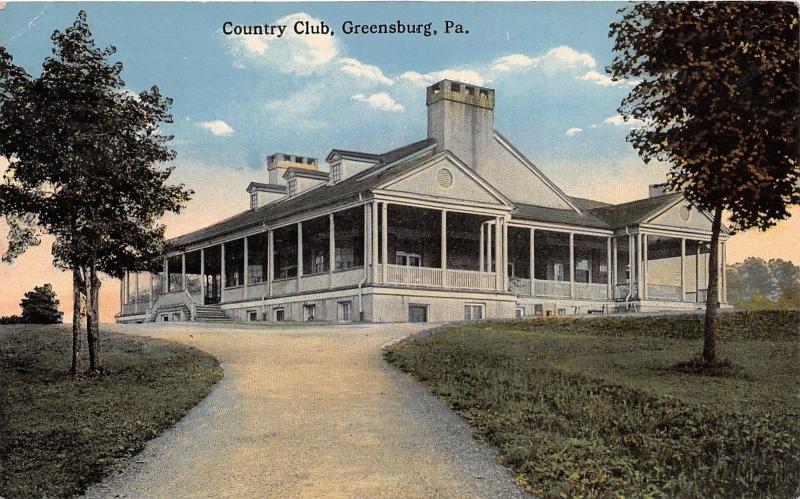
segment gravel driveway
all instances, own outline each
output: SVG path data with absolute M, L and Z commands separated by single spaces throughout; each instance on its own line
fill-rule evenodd
M 220 358 L 226 375 L 209 396 L 172 428 L 149 443 L 128 467 L 87 491 L 89 497 L 283 496 L 302 497 L 513 497 L 523 495 L 508 471 L 496 462 L 496 450 L 472 440 L 470 427 L 409 377 L 382 361 L 382 346 L 422 329 L 411 324 L 255 328 L 251 327 L 188 325 L 119 327 L 122 332 L 169 339 L 193 345 Z

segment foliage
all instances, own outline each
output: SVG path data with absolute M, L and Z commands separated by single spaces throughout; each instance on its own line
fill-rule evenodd
M 13 315 L 11 316 L 0 316 L 0 325 L 25 324 L 25 322 L 21 316 L 17 315 Z
M 683 192 L 694 206 L 712 212 L 720 206 L 730 211 L 732 222 L 739 228 L 758 227 L 764 229 L 789 216 L 788 205 L 800 203 L 797 160 L 800 147 L 800 90 L 798 6 L 788 2 L 761 3 L 733 2 L 711 3 L 646 2 L 634 4 L 620 11 L 622 19 L 611 24 L 610 36 L 614 37 L 616 57 L 608 69 L 614 79 L 634 78 L 639 81 L 618 109 L 626 116 L 644 121 L 645 126 L 630 131 L 629 139 L 645 161 L 660 159 L 670 163 L 669 181 L 672 187 Z
M 58 308 L 59 302 L 53 289 L 51 284 L 47 283 L 42 286 L 36 286 L 32 291 L 26 292 L 20 304 L 22 311 L 22 317 L 25 323 L 34 324 L 58 324 L 62 322 L 63 314 Z
M 178 212 L 192 194 L 181 185 L 168 185 L 172 167 L 158 168 L 158 164 L 174 159 L 175 153 L 166 146 L 173 137 L 161 134 L 159 125 L 171 123 L 171 99 L 162 96 L 157 86 L 137 94 L 126 89 L 121 76 L 122 64 L 109 62 L 116 48 L 99 49 L 95 46 L 85 12 L 81 11 L 73 25 L 52 35 L 52 56 L 45 59 L 40 76 L 33 78 L 17 65 L 4 47 L 0 47 L 0 154 L 11 160 L 0 188 L 0 215 L 4 215 L 12 229 L 4 259 L 8 262 L 39 241 L 38 234 L 43 231 L 56 237 L 52 252 L 56 266 L 73 271 L 74 303 L 85 295 L 91 370 L 101 372 L 97 345 L 99 341 L 99 271 L 119 278 L 127 271 L 155 270 L 159 256 L 164 252 L 164 227 L 159 220 L 167 212 Z M 73 309 L 73 336 L 77 338 L 81 320 L 80 306 Z M 74 358 L 78 359 L 76 338 Z
M 448 329 L 391 346 L 386 359 L 419 379 L 473 425 L 477 437 L 498 446 L 502 462 L 514 470 L 521 486 L 540 497 L 791 497 L 800 478 L 800 438 L 795 430 L 800 407 L 790 388 L 800 373 L 794 360 L 798 354 L 797 313 L 759 313 L 723 314 L 726 354 L 752 376 L 698 379 L 697 373 L 675 371 L 674 364 L 691 353 L 691 340 L 703 334 L 701 317 L 648 317 L 617 319 L 545 319 L 478 324 Z M 753 336 L 768 337 L 771 341 L 751 340 Z
M 632 129 L 627 138 L 646 163 L 654 159 L 669 163 L 668 184 L 673 190 L 681 191 L 692 206 L 713 214 L 710 249 L 703 360 L 713 365 L 716 357 L 715 318 L 718 302 L 718 252 L 723 210 L 728 212 L 735 229 L 757 227 L 763 230 L 790 216 L 789 205 L 800 203 L 800 169 L 797 162 L 800 149 L 800 34 L 797 5 L 789 2 L 639 2 L 619 10 L 622 19 L 611 24 L 609 36 L 614 38 L 615 57 L 608 69 L 614 80 L 630 79 L 637 83 L 617 110 L 625 117 L 641 121 L 643 126 Z
M 791 262 L 778 259 L 773 259 L 766 263 L 763 259 L 751 257 L 741 262 L 728 267 L 727 271 L 728 291 L 729 300 L 739 309 L 747 310 L 766 309 L 788 309 L 797 308 L 797 292 L 800 287 L 800 268 Z
M 0 440 L 0 495 L 7 498 L 38 497 L 68 497 L 78 495 L 90 484 L 103 478 L 143 449 L 146 442 L 176 422 L 192 407 L 208 394 L 214 384 L 223 375 L 218 363 L 213 357 L 196 349 L 171 342 L 114 334 L 102 346 L 103 354 L 114 367 L 116 374 L 90 382 L 85 379 L 74 380 L 63 375 L 69 364 L 70 336 L 62 326 L 4 326 L 0 332 L 0 420 L 3 436 Z

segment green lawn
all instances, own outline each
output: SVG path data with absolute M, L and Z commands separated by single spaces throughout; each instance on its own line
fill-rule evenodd
M 73 380 L 66 375 L 70 366 L 71 334 L 66 326 L 0 326 L 0 496 L 8 498 L 21 497 L 68 497 L 78 494 L 143 449 L 145 443 L 181 418 L 186 412 L 208 394 L 215 382 L 221 378 L 222 372 L 216 359 L 196 349 L 174 343 L 119 334 L 103 335 L 101 353 L 104 365 L 112 374 L 98 379 Z
M 521 486 L 542 497 L 666 496 L 671 497 L 793 497 L 800 481 L 800 354 L 800 312 L 729 313 L 720 317 L 719 353 L 735 366 L 725 377 L 681 372 L 673 366 L 698 356 L 701 347 L 702 317 L 609 317 L 593 319 L 535 319 L 461 326 L 417 337 L 392 346 L 387 353 L 388 361 L 413 375 L 474 425 L 476 436 L 499 447 L 501 461 L 513 469 Z

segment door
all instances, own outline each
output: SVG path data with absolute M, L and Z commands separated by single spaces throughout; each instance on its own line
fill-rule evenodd
M 409 305 L 409 322 L 415 323 L 422 323 L 427 322 L 427 305 Z

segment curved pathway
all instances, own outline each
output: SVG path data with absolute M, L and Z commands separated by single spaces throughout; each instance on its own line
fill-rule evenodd
M 218 357 L 226 373 L 211 394 L 171 429 L 155 439 L 127 467 L 88 490 L 87 497 L 510 497 L 523 496 L 509 472 L 496 462 L 496 450 L 472 440 L 469 426 L 413 380 L 382 361 L 382 347 L 422 329 L 419 325 L 406 324 L 248 328 L 243 326 L 181 324 L 166 327 L 156 326 L 118 327 L 121 332 L 163 338 L 193 345 Z

